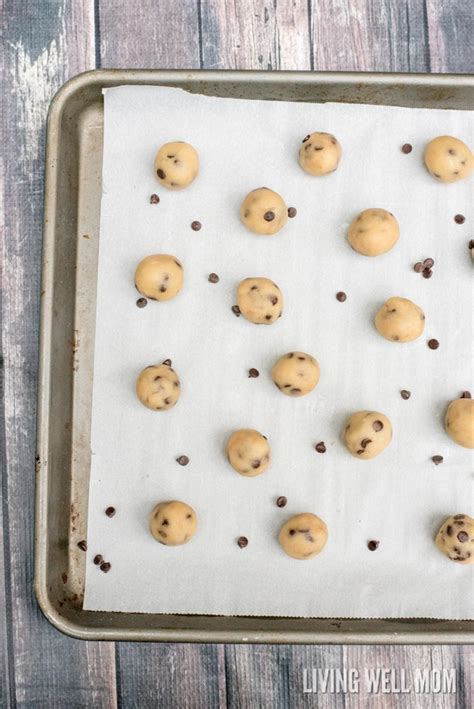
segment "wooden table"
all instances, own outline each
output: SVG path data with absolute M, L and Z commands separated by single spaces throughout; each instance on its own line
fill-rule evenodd
M 474 651 L 467 647 L 236 646 L 82 642 L 61 635 L 42 617 L 33 594 L 33 520 L 36 393 L 45 124 L 48 105 L 56 90 L 69 78 L 82 71 L 100 67 L 282 69 L 435 72 L 472 72 L 473 18 L 471 0 L 144 0 L 14 0 L 2 4 L 4 51 L 2 93 L 3 133 L 3 218 L 1 338 L 3 349 L 2 383 L 4 394 L 0 415 L 0 445 L 2 469 L 0 520 L 0 706 L 57 707 L 195 707 L 204 709 L 220 706 L 243 707 L 473 707 L 472 670 Z M 368 667 L 406 668 L 410 678 L 416 667 L 458 668 L 457 694 L 405 695 L 329 694 L 303 695 L 303 667 L 358 668 Z

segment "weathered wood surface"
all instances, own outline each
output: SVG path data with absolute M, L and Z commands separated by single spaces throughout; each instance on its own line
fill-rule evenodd
M 469 647 L 378 647 L 218 646 L 78 642 L 61 635 L 40 615 L 32 591 L 35 406 L 39 301 L 44 131 L 47 106 L 58 87 L 69 77 L 93 67 L 225 68 L 465 72 L 472 71 L 473 14 L 470 0 L 236 0 L 32 0 L 28 2 L 4 1 L 0 6 L 3 35 L 2 76 L 2 224 L 1 277 L 2 404 L 0 412 L 0 445 L 2 472 L 0 519 L 0 706 L 63 707 L 283 707 L 470 707 L 474 705 L 472 685 L 474 654 Z M 458 695 L 382 695 L 302 694 L 302 676 L 304 667 L 368 667 L 406 668 L 409 674 L 422 667 L 456 667 L 459 673 Z

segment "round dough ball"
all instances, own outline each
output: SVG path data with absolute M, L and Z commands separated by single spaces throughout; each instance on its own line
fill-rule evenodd
M 240 208 L 240 218 L 243 224 L 252 232 L 259 235 L 273 235 L 279 231 L 286 223 L 288 219 L 288 209 L 282 197 L 277 193 L 265 187 L 254 190 L 247 195 Z
M 173 256 L 164 254 L 147 256 L 138 265 L 136 269 L 134 279 L 136 289 L 144 296 L 149 299 L 160 301 L 166 301 L 175 297 L 181 289 L 183 284 L 183 267 L 177 258 Z
M 283 296 L 278 286 L 272 281 L 266 278 L 256 277 L 254 278 L 247 278 L 241 281 L 238 287 L 237 294 L 237 301 L 240 311 L 244 317 L 252 323 L 269 325 L 273 323 L 281 316 L 283 308 Z
M 399 225 L 394 215 L 384 209 L 376 208 L 371 208 L 363 211 L 353 220 L 348 230 L 348 236 L 349 242 L 352 248 L 359 253 L 366 256 L 377 256 L 387 252 L 396 244 L 399 238 Z
M 457 181 L 468 177 L 473 168 L 474 162 L 473 156 L 468 146 L 460 140 L 451 136 L 439 136 L 428 143 L 425 149 L 424 156 L 425 166 L 433 177 L 439 181 L 448 183 Z
M 305 137 L 302 142 L 299 152 L 299 163 L 304 171 L 314 176 L 322 176 L 334 172 L 337 168 L 341 158 L 342 153 L 342 149 L 340 144 L 333 134 L 323 132 L 314 132 Z
M 318 363 L 315 358 L 308 354 L 303 352 L 292 352 L 284 355 L 275 363 L 272 369 L 272 378 L 277 387 L 286 395 L 292 397 L 298 397 L 303 396 L 311 392 L 317 386 L 320 376 L 320 368 Z
M 392 438 L 392 427 L 388 418 L 383 414 L 379 412 L 369 411 L 364 410 L 352 414 L 346 423 L 343 435 L 344 443 L 351 454 L 356 457 L 362 459 L 370 459 L 375 457 L 381 453 L 389 444 Z
M 150 532 L 155 539 L 162 544 L 170 546 L 177 546 L 185 544 L 192 538 L 196 531 L 197 525 L 197 516 L 192 507 L 185 503 L 180 501 L 168 501 L 157 504 L 152 511 L 149 521 Z
M 176 403 L 180 395 L 180 384 L 178 376 L 171 366 L 164 364 L 151 365 L 142 370 L 138 377 L 136 384 L 136 392 L 139 399 L 143 405 L 150 409 L 158 411 L 172 408 Z
M 446 430 L 449 436 L 458 444 L 466 448 L 474 449 L 474 399 L 458 399 L 451 402 L 448 407 L 445 419 Z
M 155 158 L 154 165 L 156 175 L 161 185 L 171 190 L 180 190 L 185 188 L 191 184 L 197 176 L 199 169 L 199 160 L 198 153 L 192 145 L 182 141 L 177 141 L 164 144 L 159 150 Z
M 450 560 L 463 564 L 469 564 L 474 562 L 474 519 L 465 514 L 458 514 L 448 518 L 441 527 L 436 537 L 436 545 L 441 552 L 447 556 Z
M 391 341 L 403 343 L 409 342 L 415 340 L 423 333 L 425 325 L 425 316 L 421 308 L 408 299 L 397 297 L 392 297 L 380 308 L 375 317 L 375 326 L 380 335 L 386 339 Z
M 271 450 L 267 438 L 257 431 L 252 429 L 243 429 L 233 432 L 228 440 L 226 448 L 229 462 L 236 472 L 247 477 L 254 477 L 264 472 L 268 467 L 270 463 Z
M 302 513 L 291 518 L 282 526 L 279 535 L 279 542 L 284 552 L 288 555 L 296 559 L 303 560 L 311 558 L 319 554 L 323 549 L 326 544 L 328 537 L 328 531 L 325 522 L 317 516 L 311 513 Z

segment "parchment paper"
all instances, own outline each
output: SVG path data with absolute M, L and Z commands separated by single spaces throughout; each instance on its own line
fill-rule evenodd
M 472 387 L 472 266 L 467 245 L 472 233 L 472 179 L 449 185 L 436 183 L 421 164 L 424 144 L 435 135 L 452 134 L 472 144 L 472 115 L 466 112 L 366 106 L 247 101 L 204 97 L 169 88 L 119 87 L 105 93 L 105 139 L 92 424 L 92 454 L 85 609 L 119 611 L 313 616 L 474 618 L 473 568 L 449 562 L 434 546 L 434 536 L 446 516 L 464 512 L 472 515 L 472 452 L 453 444 L 442 428 L 447 403 Z M 159 252 L 175 254 L 184 264 L 185 287 L 175 300 L 138 309 L 132 274 L 144 256 Z M 371 260 L 350 250 L 345 237 L 347 226 L 360 210 L 374 206 L 386 208 L 399 218 L 401 239 L 390 253 Z M 367 462 L 351 457 L 339 439 L 347 415 L 364 408 L 382 411 L 393 421 L 394 440 L 381 456 Z M 268 238 L 251 235 L 239 221 L 239 205 L 247 192 L 263 184 L 276 190 L 299 212 L 277 236 Z M 237 282 L 248 276 L 268 276 L 278 283 L 285 296 L 284 316 L 272 327 L 256 326 L 232 314 Z M 380 338 L 371 321 L 380 305 L 391 295 L 409 297 L 426 311 L 426 333 L 412 344 L 397 345 Z M 191 189 L 169 193 L 155 180 L 152 161 L 159 146 L 172 139 L 189 141 L 200 152 L 201 172 Z M 286 556 L 277 545 L 278 529 L 290 515 L 311 510 L 327 522 L 330 538 L 322 555 L 302 563 Z M 172 549 L 156 543 L 148 531 L 148 516 L 155 502 L 178 498 L 194 506 L 199 518 L 199 531 L 188 545 Z M 223 451 L 227 435 L 241 427 L 254 427 L 269 437 L 273 454 L 272 468 L 254 480 L 241 477 L 229 467 Z M 271 382 L 269 371 L 276 357 L 296 348 L 314 354 L 321 364 L 321 380 L 314 393 L 296 400 L 283 396 Z M 135 397 L 135 378 L 143 367 L 170 357 L 183 385 L 180 401 L 169 413 L 155 413 L 143 407 Z M 323 178 L 312 178 L 299 169 L 296 156 L 303 136 L 317 129 L 335 133 L 344 149 L 338 172 Z M 430 281 L 412 271 L 414 262 L 434 257 L 434 275 Z M 91 561 L 99 552 L 113 567 L 106 575 Z M 183 454 L 191 458 L 188 467 L 180 467 L 174 459 Z M 280 510 L 274 502 L 280 494 L 288 497 L 288 505 Z M 235 541 L 241 534 L 249 538 L 248 548 L 240 549 Z M 366 549 L 369 538 L 381 541 L 376 553 Z M 328 452 L 319 455 L 312 446 L 325 440 Z M 441 341 L 437 352 L 426 347 L 429 337 Z M 399 147 L 412 142 L 414 152 L 405 156 Z M 258 379 L 247 378 L 249 366 L 261 371 Z M 118 512 L 111 520 L 103 512 L 112 504 Z M 467 216 L 463 226 L 453 222 L 457 212 Z M 218 272 L 220 283 L 208 283 L 208 273 Z M 148 204 L 152 191 L 160 195 L 159 205 Z M 445 456 L 442 466 L 431 463 L 435 453 Z M 202 221 L 201 232 L 190 230 L 192 220 Z M 345 304 L 335 300 L 340 289 L 348 294 Z M 412 390 L 409 401 L 401 400 L 400 389 Z

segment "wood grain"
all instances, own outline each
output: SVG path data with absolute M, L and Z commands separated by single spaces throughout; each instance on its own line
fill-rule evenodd
M 443 0 L 426 0 L 427 23 L 430 61 L 430 68 L 432 72 L 452 72 L 459 73 L 472 72 L 474 65 L 474 47 L 473 43 L 474 25 L 474 16 L 472 3 L 468 0 L 451 0 L 447 3 Z

